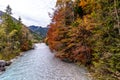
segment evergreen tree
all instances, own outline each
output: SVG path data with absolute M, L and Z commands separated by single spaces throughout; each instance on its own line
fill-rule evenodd
M 23 50 L 27 50 L 31 48 L 32 44 L 30 37 L 30 34 L 28 29 L 23 25 L 20 16 L 18 20 L 14 18 L 10 15 L 12 15 L 12 10 L 9 5 L 8 5 L 5 11 L 7 11 L 3 14 L 2 19 L 3 20 L 2 23 L 0 25 L 0 34 L 3 34 L 1 35 L 0 36 L 0 59 L 2 59 L 9 60 L 17 55 L 19 55 L 19 52 Z M 24 44 L 24 48 L 23 46 Z

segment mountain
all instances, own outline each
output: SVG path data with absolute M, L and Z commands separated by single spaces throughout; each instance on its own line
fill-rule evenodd
M 2 16 L 6 13 L 2 11 L 0 11 L 0 24 L 2 22 L 1 17 Z M 19 20 L 17 19 L 12 16 L 11 16 L 13 20 L 13 21 L 17 22 Z
M 29 31 L 34 37 L 34 39 L 38 40 L 42 40 L 46 35 L 48 28 L 43 28 L 40 26 L 35 26 L 33 25 L 29 27 L 26 27 Z M 2 23 L 1 15 L 2 17 L 5 12 L 1 11 L 0 11 L 0 23 Z M 18 20 L 15 18 L 11 16 L 13 21 L 17 22 Z M 23 23 L 23 25 L 24 25 L 24 24 Z
M 5 13 L 1 11 L 0 12 L 0 24 L 2 21 L 1 16 Z
M 0 15 L 1 17 L 4 13 L 5 12 L 0 11 Z
M 29 26 L 30 31 L 34 32 L 35 33 L 43 38 L 45 38 L 47 33 L 48 29 L 47 27 L 44 28 L 40 26 L 31 25 L 33 26 Z

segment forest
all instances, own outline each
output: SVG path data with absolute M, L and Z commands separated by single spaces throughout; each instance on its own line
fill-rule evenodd
M 88 67 L 89 71 L 94 79 L 95 80 L 120 80 L 120 0 L 57 0 L 56 4 L 56 8 L 54 10 L 54 15 L 50 14 L 51 19 L 52 17 L 52 22 L 50 23 L 50 27 L 48 31 L 47 36 L 45 40 L 46 42 L 49 46 L 51 50 L 51 51 L 55 52 L 55 56 L 66 62 L 69 62 L 78 63 L 87 67 Z
M 5 13 L 4 14 L 0 16 L 0 18 L 2 21 L 0 24 L 0 60 L 10 60 L 14 58 L 19 55 L 20 55 L 20 52 L 28 50 L 32 48 L 32 39 L 33 39 L 32 35 L 29 31 L 25 25 L 23 25 L 20 16 L 18 20 L 12 17 L 12 10 L 10 6 L 8 5 L 5 10 Z

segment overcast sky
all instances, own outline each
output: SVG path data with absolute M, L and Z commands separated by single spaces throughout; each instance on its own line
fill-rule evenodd
M 53 10 L 51 9 L 55 7 L 56 0 L 0 0 L 0 10 L 5 11 L 7 5 L 11 5 L 10 6 L 12 9 L 13 15 L 16 19 L 17 18 L 20 16 L 22 18 L 22 22 L 26 25 L 28 26 L 30 25 L 34 25 L 46 27 L 50 22 L 50 19 L 48 15 L 48 12 L 51 12 L 52 14 Z

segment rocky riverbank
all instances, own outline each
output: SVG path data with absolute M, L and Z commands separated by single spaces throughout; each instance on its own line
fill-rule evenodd
M 1 72 L 5 71 L 7 66 L 8 66 L 13 62 L 10 61 L 0 60 L 0 72 Z
M 40 44 L 37 44 L 35 49 L 30 50 L 25 52 L 24 53 L 22 57 L 17 59 L 18 60 L 13 61 L 13 64 L 8 68 L 7 69 L 1 76 L 0 74 L 0 80 L 93 80 L 88 76 L 86 75 L 89 73 L 86 68 L 77 66 L 76 65 L 71 63 L 72 64 L 64 62 L 55 57 L 53 53 L 52 53 L 47 45 L 43 43 Z
M 17 56 L 9 61 L 1 60 L 0 61 L 0 74 L 1 74 L 5 71 L 7 67 L 11 65 L 11 63 L 15 61 L 17 59 L 19 59 L 17 58 L 23 55 L 23 52 L 21 52 L 19 56 Z

